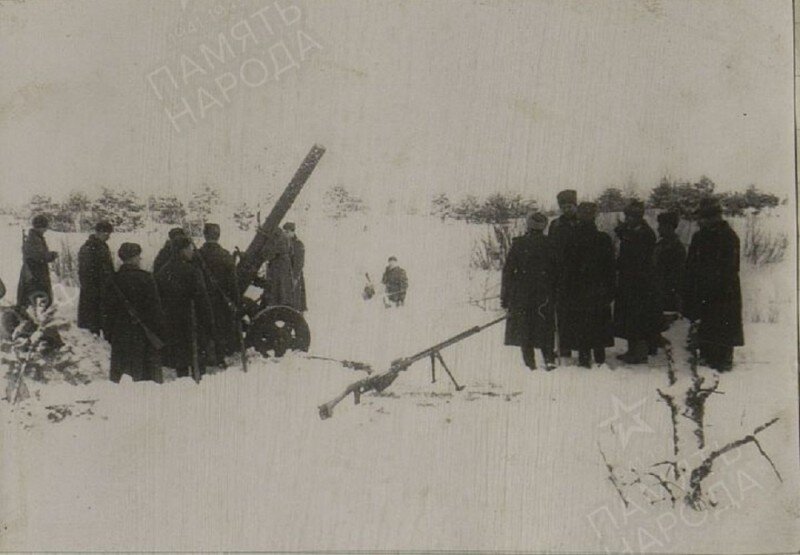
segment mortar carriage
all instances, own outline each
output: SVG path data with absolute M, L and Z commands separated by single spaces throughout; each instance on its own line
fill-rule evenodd
M 264 282 L 258 275 L 259 268 L 269 261 L 282 237 L 281 222 L 291 207 L 324 153 L 326 148 L 315 144 L 305 158 L 267 217 L 259 226 L 252 241 L 244 252 L 237 251 L 237 284 L 241 299 L 239 309 L 246 347 L 253 347 L 264 356 L 283 356 L 287 350 L 308 351 L 311 339 L 310 329 L 301 312 L 284 305 L 273 305 L 268 293 L 269 284 Z M 248 289 L 265 289 L 257 300 L 247 295 Z

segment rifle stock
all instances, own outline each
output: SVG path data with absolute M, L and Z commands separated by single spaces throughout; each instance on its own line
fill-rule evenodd
M 235 328 L 242 366 L 242 370 L 246 373 L 248 370 L 246 347 L 243 333 L 242 320 L 241 316 L 237 307 L 233 314 Z M 233 254 L 234 258 L 234 291 L 237 303 L 241 306 L 241 301 L 242 293 L 239 286 L 238 267 L 238 263 L 241 256 L 241 253 L 238 247 L 236 247 Z
M 199 357 L 199 353 L 197 331 L 197 321 L 195 303 L 193 299 L 190 302 L 191 349 L 192 363 L 192 378 L 199 384 L 201 380 L 201 373 Z
M 131 318 L 143 331 L 147 340 L 148 340 L 155 350 L 162 350 L 165 344 L 143 321 L 133 306 L 121 290 L 114 277 L 112 277 L 110 281 L 115 291 L 122 301 L 125 308 Z

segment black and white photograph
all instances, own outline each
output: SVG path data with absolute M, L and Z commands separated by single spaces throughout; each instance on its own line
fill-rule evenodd
M 800 552 L 800 418 L 798 408 L 798 263 L 795 33 L 800 27 L 792 0 L 0 0 L 0 552 L 542 553 L 764 554 Z

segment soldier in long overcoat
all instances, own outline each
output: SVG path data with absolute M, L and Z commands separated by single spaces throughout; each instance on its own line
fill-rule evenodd
M 159 251 L 156 256 L 153 263 L 153 275 L 158 274 L 159 272 L 175 255 L 174 241 L 179 237 L 186 237 L 185 229 L 178 227 L 170 229 L 168 233 L 168 238 L 163 247 Z
M 617 279 L 614 312 L 614 321 L 615 335 L 628 341 L 628 352 L 617 357 L 629 364 L 641 364 L 647 362 L 650 341 L 660 330 L 660 313 L 656 289 L 653 256 L 656 240 L 655 232 L 644 219 L 644 206 L 641 201 L 631 200 L 624 210 L 625 220 L 615 230 L 620 242 L 617 264 Z
M 686 249 L 675 232 L 679 222 L 679 215 L 675 212 L 665 212 L 657 215 L 659 239 L 654 250 L 654 256 L 655 276 L 660 312 L 680 312 L 682 308 L 681 296 L 683 287 L 683 281 L 686 258 Z
M 96 224 L 95 231 L 80 248 L 78 252 L 78 272 L 80 287 L 77 322 L 78 327 L 89 330 L 93 334 L 99 335 L 103 325 L 102 311 L 103 293 L 109 279 L 114 272 L 113 261 L 107 242 L 113 230 L 113 226 L 109 222 L 101 221 Z
M 239 303 L 236 291 L 234 258 L 229 251 L 220 246 L 218 242 L 221 236 L 219 224 L 206 223 L 203 230 L 205 242 L 198 252 L 198 258 L 201 262 L 200 266 L 205 279 L 205 283 L 211 302 L 215 325 L 213 333 L 216 360 L 217 364 L 224 364 L 224 357 L 232 354 L 237 350 L 238 342 L 235 320 L 237 316 L 236 309 Z
M 123 261 L 118 271 L 109 278 L 104 291 L 103 300 L 104 333 L 111 344 L 111 359 L 110 380 L 118 384 L 123 374 L 127 374 L 135 381 L 150 380 L 159 383 L 163 382 L 160 353 L 147 337 L 142 324 L 160 339 L 165 339 L 165 318 L 153 275 L 141 269 L 141 247 L 134 243 L 123 243 L 118 250 L 118 256 Z
M 258 277 L 252 281 L 255 285 L 263 289 L 261 301 L 262 306 L 275 306 L 279 305 L 293 307 L 294 299 L 293 274 L 292 269 L 290 240 L 283 230 L 275 229 L 270 236 L 270 240 L 266 242 L 264 257 L 267 261 L 265 278 Z
M 561 215 L 550 223 L 547 233 L 556 251 L 559 261 L 563 260 L 567 246 L 571 243 L 578 225 L 577 214 L 577 194 L 575 190 L 568 189 L 558 192 L 557 201 Z M 571 357 L 571 351 L 559 336 L 559 348 L 561 357 Z M 556 310 L 559 321 L 565 317 L 559 307 L 562 303 L 559 297 Z M 558 297 L 569 295 L 568 290 L 561 288 Z
M 306 290 L 304 276 L 305 250 L 304 243 L 296 236 L 296 225 L 292 222 L 287 222 L 283 228 L 290 241 L 290 257 L 292 268 L 294 299 L 293 307 L 298 311 L 303 312 L 307 311 L 307 307 Z
M 178 377 L 189 377 L 189 371 L 193 364 L 193 353 L 196 348 L 202 374 L 207 362 L 215 363 L 209 360 L 209 346 L 215 326 L 212 307 L 202 272 L 192 260 L 195 255 L 194 246 L 189 238 L 184 236 L 174 239 L 175 256 L 166 264 L 156 276 L 156 280 L 166 317 L 166 331 L 164 359 L 166 365 L 176 369 Z M 192 323 L 192 307 L 194 311 L 194 327 Z
M 742 318 L 742 301 L 739 275 L 740 253 L 740 242 L 738 236 L 721 216 L 721 208 L 718 202 L 712 199 L 704 199 L 697 213 L 700 229 L 693 235 L 687 258 L 683 299 L 685 316 L 695 323 L 699 322 L 698 331 L 700 355 L 708 366 L 722 372 L 732 369 L 734 347 L 744 345 L 744 338 Z
M 49 219 L 43 215 L 38 215 L 32 219 L 32 227 L 24 238 L 22 249 L 23 264 L 21 269 L 17 293 L 17 305 L 23 309 L 30 305 L 31 294 L 44 293 L 48 298 L 48 307 L 53 301 L 53 293 L 50 275 L 49 264 L 58 257 L 58 253 L 49 250 L 44 235 L 49 227 Z
M 524 363 L 532 370 L 536 368 L 535 349 L 539 348 L 547 370 L 555 368 L 555 356 L 554 349 L 556 284 L 558 277 L 558 257 L 551 239 L 543 234 L 547 224 L 547 216 L 537 212 L 529 215 L 526 221 L 527 231 L 525 235 L 513 239 L 502 273 L 501 292 L 501 306 L 508 310 L 505 333 L 505 345 L 520 346 Z
M 614 254 L 612 241 L 608 234 L 598 231 L 595 221 L 598 207 L 593 203 L 583 202 L 578 207 L 578 225 L 572 240 L 565 248 L 560 275 L 559 287 L 568 293 L 561 296 L 561 317 L 559 321 L 560 340 L 564 342 L 563 349 L 578 351 L 580 366 L 591 367 L 591 355 L 597 364 L 605 363 L 605 348 L 614 345 L 611 309 L 614 293 Z

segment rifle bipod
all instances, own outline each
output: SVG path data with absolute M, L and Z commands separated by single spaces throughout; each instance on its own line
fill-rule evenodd
M 445 362 L 439 350 L 431 352 L 430 356 L 431 366 L 432 383 L 436 383 L 436 360 L 438 360 L 453 383 L 455 387 L 456 391 L 462 391 L 465 386 L 459 385 L 448 367 Z

